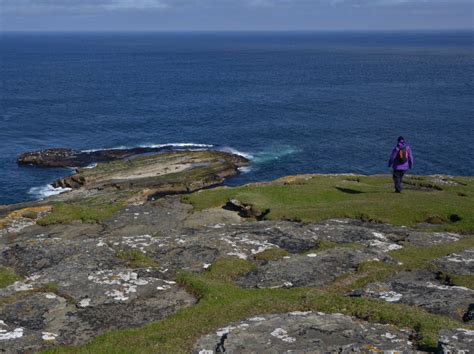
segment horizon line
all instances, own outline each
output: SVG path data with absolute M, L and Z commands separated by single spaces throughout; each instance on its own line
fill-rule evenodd
M 445 28 L 441 29 L 437 28 L 415 29 L 416 28 L 398 29 L 191 29 L 169 30 L 162 30 L 158 29 L 150 30 L 131 29 L 127 30 L 114 29 L 84 30 L 8 30 L 0 29 L 0 34 L 26 33 L 30 34 L 53 33 L 189 33 L 271 33 L 342 33 L 340 32 L 349 33 L 382 32 L 386 33 L 407 32 L 474 32 L 474 27 L 470 28 Z

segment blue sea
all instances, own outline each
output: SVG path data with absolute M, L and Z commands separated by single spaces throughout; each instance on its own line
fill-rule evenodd
M 251 167 L 227 183 L 232 185 L 272 179 L 288 174 L 349 172 L 365 174 L 388 173 L 387 160 L 398 136 L 403 135 L 411 146 L 415 157 L 415 174 L 474 175 L 473 147 L 474 115 L 473 79 L 474 68 L 473 31 L 445 32 L 379 32 L 154 33 L 1 33 L 0 38 L 0 205 L 37 199 L 54 192 L 46 186 L 58 177 L 72 173 L 67 169 L 48 169 L 16 166 L 16 157 L 22 152 L 53 147 L 92 149 L 170 144 L 194 144 L 186 147 L 198 149 L 206 147 L 241 153 L 252 159 Z

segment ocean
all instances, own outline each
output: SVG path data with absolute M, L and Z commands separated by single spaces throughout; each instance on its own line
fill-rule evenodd
M 474 175 L 473 148 L 474 115 L 473 78 L 474 68 L 473 31 L 448 31 L 444 32 L 345 32 L 175 33 L 1 33 L 0 38 L 0 205 L 38 199 L 55 192 L 48 185 L 60 176 L 72 173 L 70 169 L 50 169 L 16 166 L 16 158 L 22 152 L 53 147 L 92 149 L 173 144 L 184 144 L 188 148 L 212 148 L 240 153 L 252 159 L 252 165 L 226 184 L 233 185 L 273 179 L 284 175 L 302 173 L 354 173 L 367 174 L 388 173 L 387 160 L 398 136 L 403 135 L 412 147 L 415 159 L 414 174 Z

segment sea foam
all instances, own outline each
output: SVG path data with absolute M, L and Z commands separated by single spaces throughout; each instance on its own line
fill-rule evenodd
M 33 187 L 29 189 L 28 194 L 33 195 L 38 199 L 42 199 L 46 198 L 50 196 L 57 195 L 71 190 L 71 188 L 60 188 L 62 187 L 56 188 L 52 186 L 54 185 L 49 184 L 47 185 L 37 187 Z

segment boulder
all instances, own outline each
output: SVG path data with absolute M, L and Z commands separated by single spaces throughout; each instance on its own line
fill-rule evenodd
M 340 314 L 331 314 L 307 312 L 292 312 L 288 313 L 256 316 L 237 323 L 231 323 L 213 333 L 203 336 L 195 343 L 193 353 L 212 353 L 216 352 L 237 353 L 315 353 L 324 352 L 339 353 L 370 352 L 413 352 L 416 348 L 410 340 L 410 333 L 404 332 L 387 325 L 365 322 L 358 319 Z

